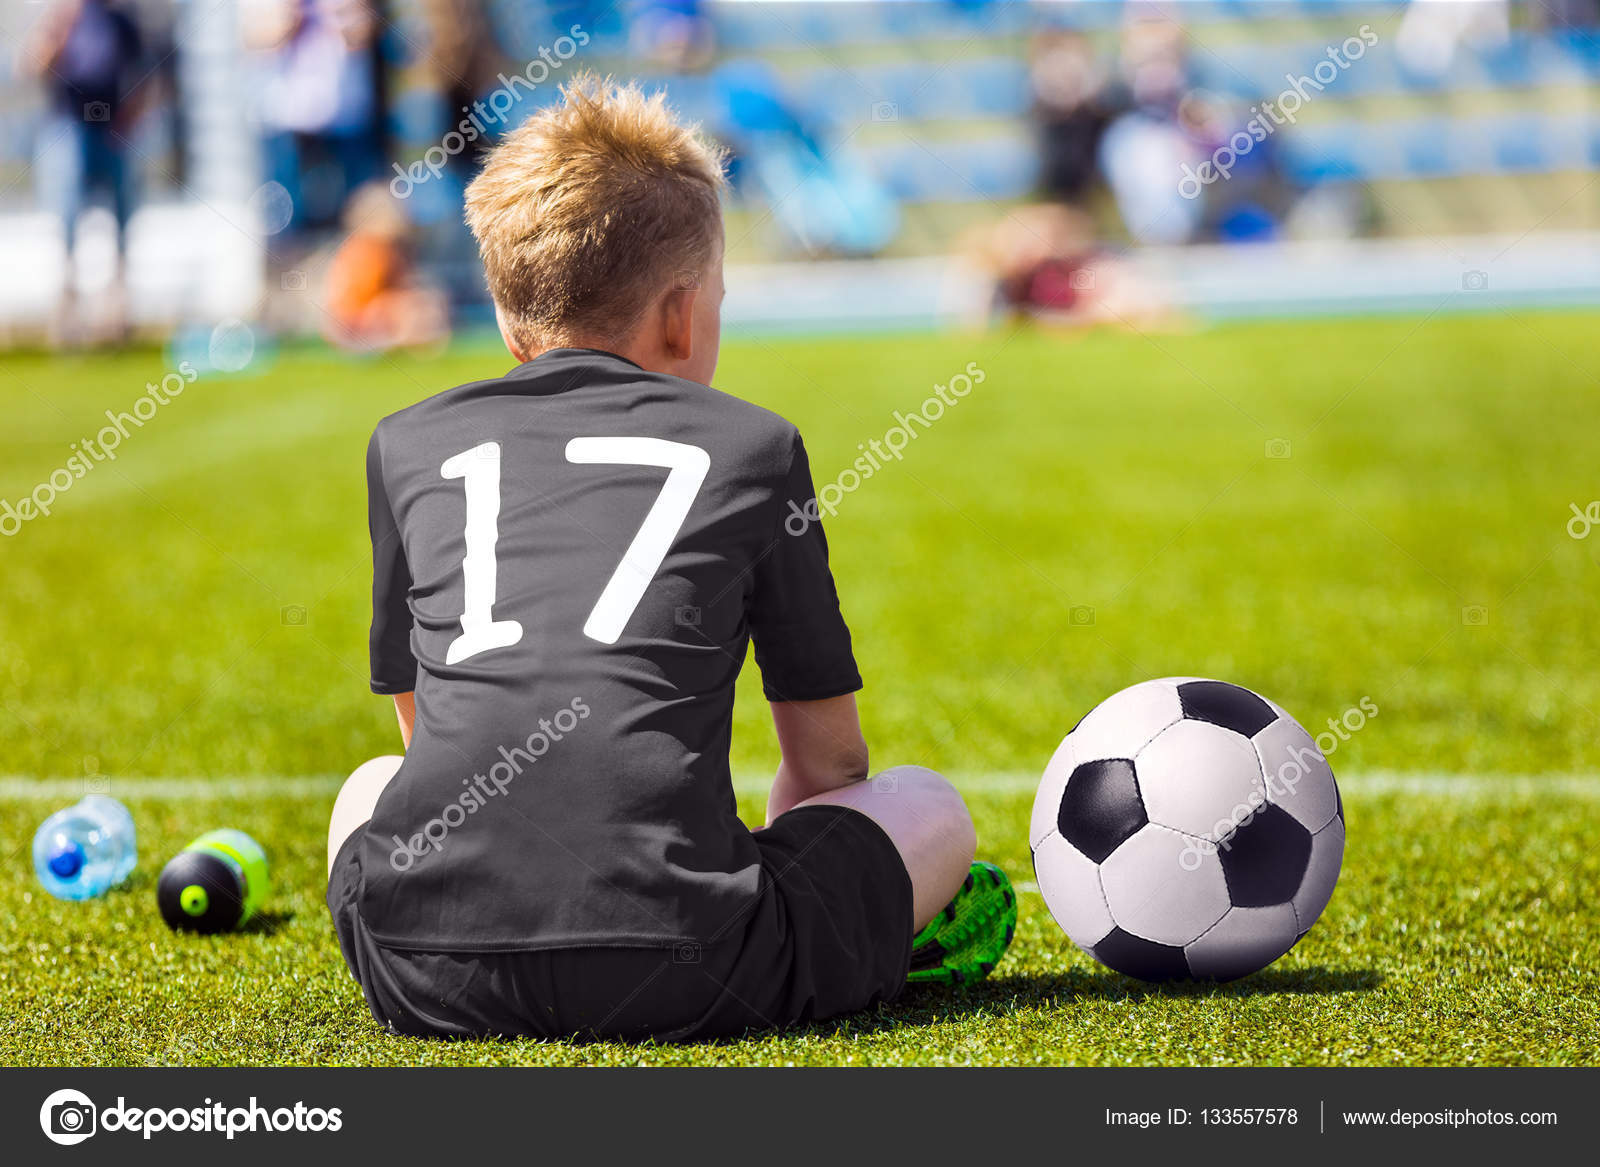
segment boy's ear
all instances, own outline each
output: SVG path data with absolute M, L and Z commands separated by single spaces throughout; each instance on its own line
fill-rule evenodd
M 681 281 L 667 293 L 662 306 L 663 347 L 672 358 L 679 361 L 688 361 L 693 355 L 694 311 L 699 289 L 697 285 L 689 286 Z
M 513 357 L 520 363 L 525 363 L 531 359 L 534 354 L 530 353 L 516 338 L 508 326 L 499 306 L 495 304 L 495 316 L 498 328 L 504 344 Z

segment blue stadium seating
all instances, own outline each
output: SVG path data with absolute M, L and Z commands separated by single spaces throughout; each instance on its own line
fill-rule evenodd
M 1341 107 L 1349 99 L 1472 91 L 1534 92 L 1554 85 L 1600 85 L 1600 33 L 1547 34 L 1522 31 L 1494 51 L 1463 51 L 1444 77 L 1410 72 L 1393 51 L 1370 50 L 1316 95 L 1317 115 L 1283 131 L 1278 141 L 1290 177 L 1304 183 L 1501 173 L 1520 174 L 1592 166 L 1600 155 L 1600 117 L 1591 114 L 1543 112 L 1389 117 L 1372 115 L 1372 105 Z M 1026 64 L 1018 57 L 990 52 L 944 62 L 935 51 L 927 63 L 822 64 L 789 70 L 782 82 L 786 98 L 825 136 L 841 136 L 881 118 L 879 108 L 912 141 L 876 144 L 865 149 L 872 166 L 898 196 L 911 202 L 1020 196 L 1028 191 L 1038 170 L 1022 123 L 1029 101 Z M 1326 55 L 1326 41 L 1256 42 L 1233 37 L 1192 54 L 1197 84 L 1246 104 L 1277 97 L 1290 83 L 1286 76 L 1307 76 Z M 820 38 L 842 34 L 846 23 L 856 42 L 918 32 L 923 41 L 971 26 L 984 16 L 939 4 L 848 5 L 853 25 L 817 8 L 806 32 Z M 1200 29 L 1209 20 L 1238 19 L 1260 7 L 1238 0 L 1184 5 L 1185 18 Z M 1017 133 L 996 136 L 989 124 L 962 138 L 957 123 L 977 119 L 1020 121 Z M 1324 15 L 1342 7 L 1331 0 L 1302 0 L 1300 7 Z M 940 123 L 938 135 L 917 132 L 923 123 Z M 782 26 L 751 21 L 769 33 Z M 1115 10 L 1114 5 L 1071 6 Z

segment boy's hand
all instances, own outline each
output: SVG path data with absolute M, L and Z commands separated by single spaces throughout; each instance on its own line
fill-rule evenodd
M 868 750 L 862 734 L 854 694 L 821 700 L 771 703 L 772 714 L 781 752 L 780 766 L 770 794 L 767 811 L 768 824 L 806 798 L 864 780 L 869 775 Z
M 414 693 L 408 692 L 392 696 L 394 703 L 404 747 L 409 750 L 412 738 L 415 716 Z

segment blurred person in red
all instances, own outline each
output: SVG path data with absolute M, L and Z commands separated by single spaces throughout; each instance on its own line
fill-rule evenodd
M 1054 29 L 1040 33 L 1029 48 L 1029 79 L 1040 154 L 1038 192 L 1045 202 L 1012 210 L 996 222 L 967 235 L 957 264 L 967 291 L 960 294 L 968 316 L 980 321 L 1023 318 L 1065 325 L 1110 323 L 1145 324 L 1166 316 L 1166 305 L 1126 264 L 1103 248 L 1095 219 L 1086 205 L 1101 180 L 1099 161 L 1102 141 L 1112 120 L 1131 106 L 1133 86 L 1112 85 L 1089 39 L 1078 31 Z M 1147 95 L 1159 87 L 1145 79 L 1138 91 Z
M 972 324 L 1024 320 L 1059 326 L 1115 325 L 1139 329 L 1170 326 L 1177 321 L 1167 296 L 1123 259 L 1100 246 L 1092 219 L 1080 209 L 1054 202 L 1015 208 L 993 224 L 970 233 L 959 250 L 957 265 L 960 306 Z

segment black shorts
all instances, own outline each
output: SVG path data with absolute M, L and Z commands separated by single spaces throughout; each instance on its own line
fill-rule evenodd
M 872 819 L 847 807 L 811 806 L 784 813 L 771 827 L 752 833 L 761 853 L 761 891 L 742 926 L 714 946 L 564 948 L 521 952 L 428 952 L 384 947 L 370 937 L 359 914 L 361 829 L 341 846 L 330 876 L 327 900 L 345 959 L 377 1020 L 400 1034 L 445 1037 L 511 1036 L 694 1040 L 825 1019 L 895 998 L 906 983 L 912 933 L 912 892 L 909 876 L 891 840 Z

